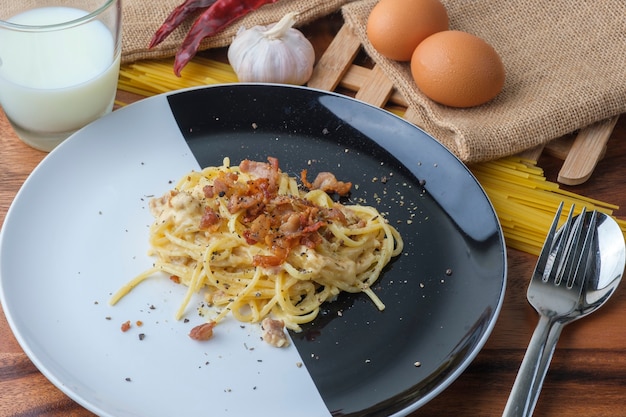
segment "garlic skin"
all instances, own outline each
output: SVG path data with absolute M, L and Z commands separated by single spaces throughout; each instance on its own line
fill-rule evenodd
M 303 85 L 310 79 L 315 59 L 315 54 L 313 46 L 300 31 L 292 27 L 295 22 L 296 13 L 288 13 L 277 24 L 266 26 L 256 26 L 249 29 L 240 28 L 228 50 L 227 57 L 240 82 L 259 82 Z

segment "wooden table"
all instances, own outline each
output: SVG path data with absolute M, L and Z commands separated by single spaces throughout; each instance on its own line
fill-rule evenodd
M 626 290 L 619 289 L 609 303 L 596 313 L 566 327 L 557 347 L 535 414 L 542 417 L 601 416 L 622 416 L 626 407 L 626 330 L 623 325 L 626 312 Z M 411 416 L 501 416 L 518 368 L 538 318 L 526 300 L 525 293 L 536 258 L 529 254 L 509 249 L 508 286 L 503 308 L 494 330 L 485 347 L 470 366 L 446 391 Z M 25 355 L 12 334 L 2 312 L 0 318 L 0 416 L 89 416 L 93 415 L 63 394 L 40 373 Z M 569 189 L 582 195 L 617 204 L 621 207 L 615 214 L 626 219 L 626 117 L 621 117 L 609 142 L 605 158 L 601 160 L 590 180 L 583 184 Z M 0 224 L 4 222 L 5 215 L 16 193 L 28 175 L 46 154 L 28 147 L 18 139 L 5 117 L 0 112 Z M 548 180 L 555 181 L 561 161 L 549 156 L 542 156 L 538 165 L 545 169 Z M 325 27 L 312 29 L 318 36 L 319 44 L 327 43 L 332 39 Z M 136 99 L 120 92 L 124 102 Z

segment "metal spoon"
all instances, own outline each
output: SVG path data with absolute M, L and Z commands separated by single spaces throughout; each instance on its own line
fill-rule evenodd
M 586 280 L 586 286 L 581 297 L 580 304 L 581 313 L 579 318 L 583 317 L 593 312 L 606 302 L 613 293 L 620 282 L 624 271 L 626 259 L 626 250 L 624 240 L 624 236 L 618 224 L 609 216 L 602 213 L 598 213 L 597 220 L 597 238 L 595 242 L 597 255 L 596 263 L 591 265 L 591 270 L 587 273 Z
M 525 358 L 504 410 L 503 417 L 531 416 L 539 396 L 548 367 L 562 329 L 566 324 L 586 316 L 595 311 L 605 303 L 614 292 L 621 280 L 626 262 L 626 246 L 623 234 L 618 224 L 611 217 L 601 213 L 597 213 L 596 226 L 596 236 L 593 243 L 594 247 L 591 254 L 592 261 L 585 275 L 585 284 L 576 309 L 569 315 L 568 320 L 553 322 L 544 343 L 539 350 L 536 363 Z M 531 381 L 527 379 L 530 375 L 534 375 Z M 591 217 L 591 212 L 586 215 Z

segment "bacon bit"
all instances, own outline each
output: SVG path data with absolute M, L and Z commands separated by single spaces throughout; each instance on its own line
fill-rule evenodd
M 229 191 L 234 190 L 242 187 L 237 182 L 238 178 L 238 174 L 233 172 L 221 172 L 218 177 L 215 178 L 212 185 L 208 185 L 203 188 L 204 195 L 208 198 L 212 198 L 216 196 L 222 197 L 226 195 Z
M 248 160 L 244 160 L 240 163 L 239 168 L 242 172 L 248 173 L 260 178 L 265 178 L 269 180 L 270 184 L 277 185 L 278 176 L 279 172 L 279 168 L 278 159 L 274 157 L 267 157 L 269 163 L 266 163 Z
M 264 331 L 262 337 L 264 341 L 273 346 L 278 347 L 285 347 L 289 345 L 289 341 L 284 331 L 284 320 L 275 320 L 268 317 L 264 319 L 261 324 L 263 331 Z
M 279 232 L 286 234 L 293 234 L 298 232 L 301 228 L 303 222 L 302 220 L 306 221 L 306 218 L 297 212 L 289 213 L 282 217 L 287 219 L 283 222 L 279 225 Z
M 180 277 L 176 276 L 177 275 L 172 275 L 171 277 L 170 275 L 170 280 L 175 283 L 178 284 L 180 284 Z
M 272 198 L 276 194 L 274 190 L 270 190 L 278 184 L 271 185 L 270 178 L 266 177 L 260 177 L 250 180 L 246 183 L 247 187 L 247 195 L 257 195 L 265 197 L 267 199 Z M 278 181 L 278 175 L 271 178 L 272 181 Z
M 200 230 L 207 230 L 212 231 L 217 230 L 220 221 L 220 217 L 212 208 L 207 206 L 204 211 L 203 215 L 200 222 Z
M 227 208 L 231 214 L 237 213 L 242 210 L 246 210 L 250 213 L 246 217 L 252 217 L 257 214 L 261 213 L 265 205 L 262 200 L 258 199 L 258 195 L 232 195 L 227 204 Z
M 199 341 L 205 341 L 210 339 L 213 335 L 213 329 L 216 324 L 214 321 L 210 321 L 210 322 L 199 325 L 195 327 L 190 331 L 189 336 L 191 339 Z
M 121 325 L 121 330 L 122 332 L 126 332 L 131 328 L 131 324 L 130 320 L 125 322 Z
M 347 220 L 344 213 L 340 210 L 336 208 L 331 208 L 326 210 L 326 216 L 329 220 L 337 222 L 343 225 L 347 225 Z
M 284 257 L 273 255 L 254 255 L 253 258 L 253 265 L 255 266 L 268 267 L 272 267 L 281 265 L 286 259 L 286 257 Z
M 308 172 L 308 170 L 303 168 L 300 174 L 300 179 L 303 184 L 306 188 L 310 190 L 313 188 L 313 184 L 309 182 L 307 178 Z
M 310 190 L 318 189 L 328 193 L 336 193 L 341 196 L 348 194 L 351 190 L 352 184 L 351 182 L 345 182 L 337 180 L 334 174 L 327 172 L 320 172 L 312 183 L 307 180 L 307 170 L 305 169 L 301 171 L 301 182 Z
M 317 221 L 316 223 L 310 224 L 301 231 L 304 231 L 302 232 L 307 234 L 318 231 L 321 227 L 326 226 L 326 222 L 321 221 Z
M 247 243 L 251 245 L 264 241 L 265 237 L 270 233 L 271 223 L 270 217 L 264 214 L 261 214 L 255 219 L 251 222 L 249 229 L 244 231 L 243 235 Z
M 215 197 L 216 193 L 215 192 L 215 186 L 213 185 L 205 185 L 207 186 L 203 187 L 203 192 L 206 198 L 211 198 Z

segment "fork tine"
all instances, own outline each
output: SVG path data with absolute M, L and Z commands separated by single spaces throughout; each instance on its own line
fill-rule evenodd
M 578 265 L 577 264 L 578 259 L 581 255 L 581 236 L 585 225 L 586 213 L 586 209 L 584 206 L 581 213 L 576 219 L 567 236 L 567 238 L 564 244 L 563 254 L 559 261 L 558 267 L 549 274 L 553 277 L 555 285 L 560 285 L 563 277 L 568 277 L 568 282 L 565 283 L 570 289 L 571 287 L 573 272 Z
M 564 204 L 565 203 L 561 202 L 556 212 L 551 225 L 544 242 L 543 247 L 540 253 L 537 263 L 536 270 L 545 271 L 551 269 L 547 267 L 554 243 L 557 228 L 561 215 L 562 209 Z
M 543 265 L 542 277 L 542 281 L 546 282 L 554 279 L 554 275 L 558 269 L 559 265 L 555 267 L 554 263 L 559 259 L 562 263 L 564 258 L 565 260 L 564 253 L 568 246 L 567 243 L 567 236 L 569 236 L 572 225 L 573 212 L 575 207 L 573 204 L 571 207 L 565 222 L 559 231 L 555 233 L 556 226 L 560 217 L 560 213 L 563 203 L 561 203 L 550 230 L 548 237 L 551 235 L 550 245 L 546 246 L 548 242 L 548 238 L 547 237 L 541 256 L 545 255 L 546 260 Z M 555 236 L 557 236 L 555 241 Z
M 593 242 L 595 238 L 597 215 L 597 211 L 594 210 L 589 221 L 588 228 L 579 254 L 578 252 L 576 258 L 578 260 L 572 277 L 568 285 L 570 288 L 577 284 L 582 288 L 584 283 L 583 281 L 589 263 L 591 258 L 590 256 Z

